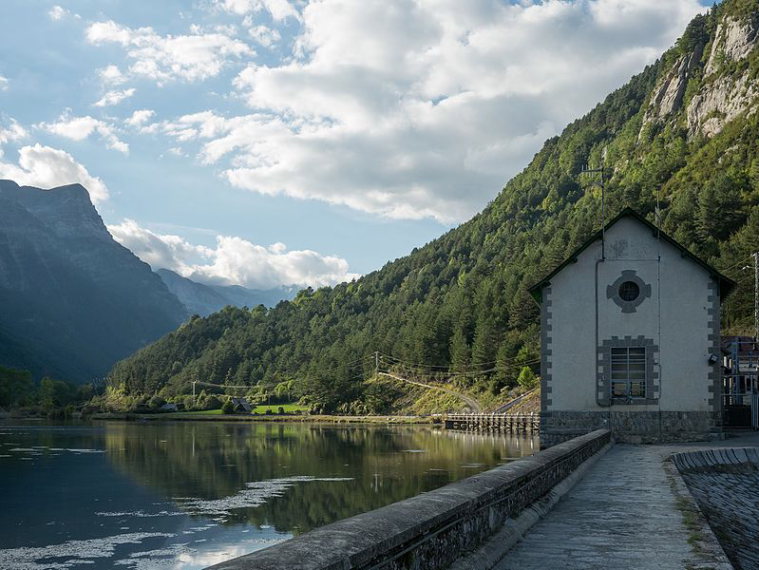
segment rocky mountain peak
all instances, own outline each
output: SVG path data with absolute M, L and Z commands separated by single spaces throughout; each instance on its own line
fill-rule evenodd
M 80 238 L 84 236 L 109 241 L 111 238 L 100 216 L 91 201 L 88 191 L 80 184 L 72 184 L 46 189 L 29 186 L 20 186 L 11 180 L 0 180 L 0 200 L 8 200 L 23 208 L 41 224 L 61 238 L 74 237 Z
M 84 187 L 74 184 L 46 190 L 20 185 L 12 181 L 0 180 L 0 334 L 0 364 L 32 371 L 37 376 L 48 374 L 73 381 L 86 381 L 105 373 L 112 363 L 175 328 L 186 317 L 185 309 L 149 267 L 111 237 Z

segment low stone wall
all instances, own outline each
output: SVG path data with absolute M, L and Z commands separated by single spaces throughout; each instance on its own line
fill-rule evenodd
M 672 455 L 672 459 L 709 523 L 730 561 L 736 569 L 759 569 L 759 482 L 759 448 L 720 448 Z
M 266 549 L 211 567 L 215 570 L 406 570 L 416 569 L 435 570 L 446 568 L 461 556 L 476 549 L 501 528 L 507 519 L 516 515 L 547 493 L 583 463 L 610 442 L 610 431 L 598 430 L 541 452 L 403 501 L 325 526 Z
M 582 412 L 564 411 L 544 412 L 541 416 L 540 441 L 543 449 L 590 431 L 600 429 L 611 429 L 615 441 L 631 443 L 649 443 L 703 441 L 711 439 L 713 428 L 715 424 L 713 412 L 649 411 L 630 411 L 621 406 L 611 406 L 607 410 Z

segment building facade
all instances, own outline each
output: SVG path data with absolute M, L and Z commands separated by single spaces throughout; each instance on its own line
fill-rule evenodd
M 707 439 L 721 420 L 721 396 L 720 302 L 736 284 L 690 253 L 633 210 L 625 209 L 574 253 L 569 259 L 530 290 L 541 305 L 541 444 L 546 447 L 594 429 L 609 427 L 617 440 L 635 442 L 674 441 Z

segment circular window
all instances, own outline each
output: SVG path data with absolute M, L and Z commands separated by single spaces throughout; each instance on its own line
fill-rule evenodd
M 638 297 L 640 293 L 640 289 L 637 283 L 633 281 L 624 281 L 619 287 L 619 291 L 618 291 L 620 299 L 627 302 L 635 301 Z

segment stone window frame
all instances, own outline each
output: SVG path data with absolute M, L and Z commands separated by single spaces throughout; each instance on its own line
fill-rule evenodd
M 634 313 L 639 305 L 647 298 L 651 297 L 652 290 L 651 285 L 646 283 L 637 275 L 635 270 L 623 270 L 621 274 L 613 284 L 607 286 L 607 298 L 610 299 L 622 309 L 622 313 Z M 619 292 L 621 285 L 629 281 L 635 283 L 639 289 L 639 295 L 634 300 L 626 301 L 620 297 Z
M 659 348 L 652 339 L 641 336 L 634 337 L 630 336 L 621 337 L 613 336 L 609 339 L 604 340 L 601 346 L 597 347 L 597 379 L 598 401 L 606 405 L 626 405 L 659 404 L 659 375 L 655 366 Z M 611 348 L 646 348 L 646 398 L 612 398 L 611 393 Z

